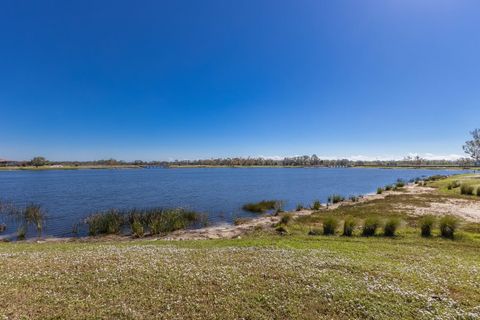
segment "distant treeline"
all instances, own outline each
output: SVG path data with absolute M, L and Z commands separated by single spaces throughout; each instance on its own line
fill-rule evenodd
M 249 157 L 223 158 L 195 160 L 155 161 L 126 161 L 111 159 L 91 161 L 49 161 L 42 157 L 37 157 L 29 161 L 20 162 L 16 161 L 0 164 L 4 166 L 41 166 L 52 165 L 73 167 L 88 166 L 140 166 L 144 167 L 153 166 L 169 167 L 176 166 L 224 166 L 229 167 L 256 166 L 319 167 L 426 167 L 471 167 L 475 165 L 473 159 L 463 158 L 456 160 L 429 160 L 418 157 L 407 157 L 402 160 L 391 160 L 387 161 L 383 160 L 365 161 L 342 159 L 322 159 L 315 155 L 310 156 L 304 155 L 305 156 L 286 157 L 282 159 L 274 159 L 258 157 Z
M 358 166 L 391 167 L 406 167 L 429 166 L 433 167 L 437 166 L 446 167 L 452 166 L 459 167 L 467 167 L 474 166 L 474 161 L 470 159 L 464 158 L 456 160 L 428 160 L 418 157 L 407 157 L 402 160 L 392 160 L 386 161 L 382 160 L 368 161 L 357 161 L 345 159 L 321 159 L 315 155 L 310 156 L 304 155 L 305 156 L 287 157 L 282 159 L 254 158 L 223 158 L 199 160 L 179 160 L 163 163 L 168 166 L 174 165 L 175 166 L 281 166 L 304 167 L 354 167 Z

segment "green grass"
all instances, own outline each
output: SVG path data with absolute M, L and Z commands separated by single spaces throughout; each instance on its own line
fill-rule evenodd
M 425 239 L 418 236 L 401 236 L 394 239 L 329 236 L 273 235 L 261 233 L 233 240 L 187 241 L 177 242 L 140 240 L 125 242 L 22 244 L 0 244 L 0 271 L 2 275 L 0 297 L 0 317 L 36 319 L 50 318 L 185 319 L 313 319 L 326 318 L 331 319 L 400 318 L 405 319 L 466 318 L 468 313 L 479 316 L 478 303 L 480 297 L 479 242 L 471 240 L 454 241 L 437 238 Z
M 477 196 L 467 195 L 462 195 L 461 192 L 462 187 L 472 187 L 474 192 L 480 188 L 480 174 L 464 174 L 462 175 L 455 175 L 447 178 L 434 181 L 427 183 L 427 186 L 438 188 L 441 194 L 452 196 L 459 196 L 465 198 L 475 199 Z

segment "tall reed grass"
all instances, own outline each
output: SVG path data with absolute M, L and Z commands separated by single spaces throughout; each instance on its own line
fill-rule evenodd
M 197 225 L 199 226 L 207 224 L 206 216 L 193 211 L 182 209 L 170 209 L 156 208 L 142 209 L 134 208 L 136 209 L 124 210 L 110 209 L 106 211 L 95 213 L 89 216 L 85 221 L 88 226 L 89 235 L 112 234 L 116 234 L 129 230 L 135 236 L 143 236 L 146 229 L 152 235 L 166 234 L 177 230 L 184 229 Z

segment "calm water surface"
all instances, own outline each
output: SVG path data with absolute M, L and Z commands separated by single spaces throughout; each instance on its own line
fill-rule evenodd
M 268 199 L 277 199 L 285 201 L 287 209 L 293 209 L 299 202 L 307 205 L 316 199 L 326 202 L 328 196 L 335 193 L 347 196 L 375 192 L 377 187 L 393 183 L 398 179 L 408 180 L 413 178 L 438 174 L 453 174 L 461 171 L 445 170 L 329 168 L 242 168 L 164 169 L 148 169 L 45 171 L 0 171 L 0 200 L 12 201 L 18 205 L 23 205 L 29 202 L 40 203 L 48 212 L 48 219 L 45 233 L 50 236 L 69 236 L 72 230 L 72 226 L 94 211 L 113 208 L 152 207 L 183 207 L 207 213 L 212 223 L 231 222 L 235 217 L 251 215 L 241 210 L 242 204 Z

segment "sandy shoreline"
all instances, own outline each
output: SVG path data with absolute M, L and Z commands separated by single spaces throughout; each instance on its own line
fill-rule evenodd
M 214 239 L 224 239 L 235 238 L 259 228 L 268 228 L 280 221 L 280 216 L 260 216 L 262 217 L 253 218 L 240 225 L 234 225 L 226 224 L 198 229 L 190 230 L 181 230 L 157 239 L 171 240 L 191 240 Z M 318 210 L 304 209 L 300 211 L 291 211 L 285 212 L 292 214 L 294 218 L 301 216 L 309 215 L 315 212 L 328 212 L 342 206 L 350 206 L 374 200 L 383 199 L 389 195 L 402 194 L 419 194 L 431 192 L 436 189 L 426 187 L 422 187 L 414 184 L 409 184 L 401 191 L 385 191 L 381 194 L 367 194 L 357 199 L 359 200 L 355 202 L 349 201 L 344 201 L 336 204 L 330 205 L 323 204 L 322 209 Z

